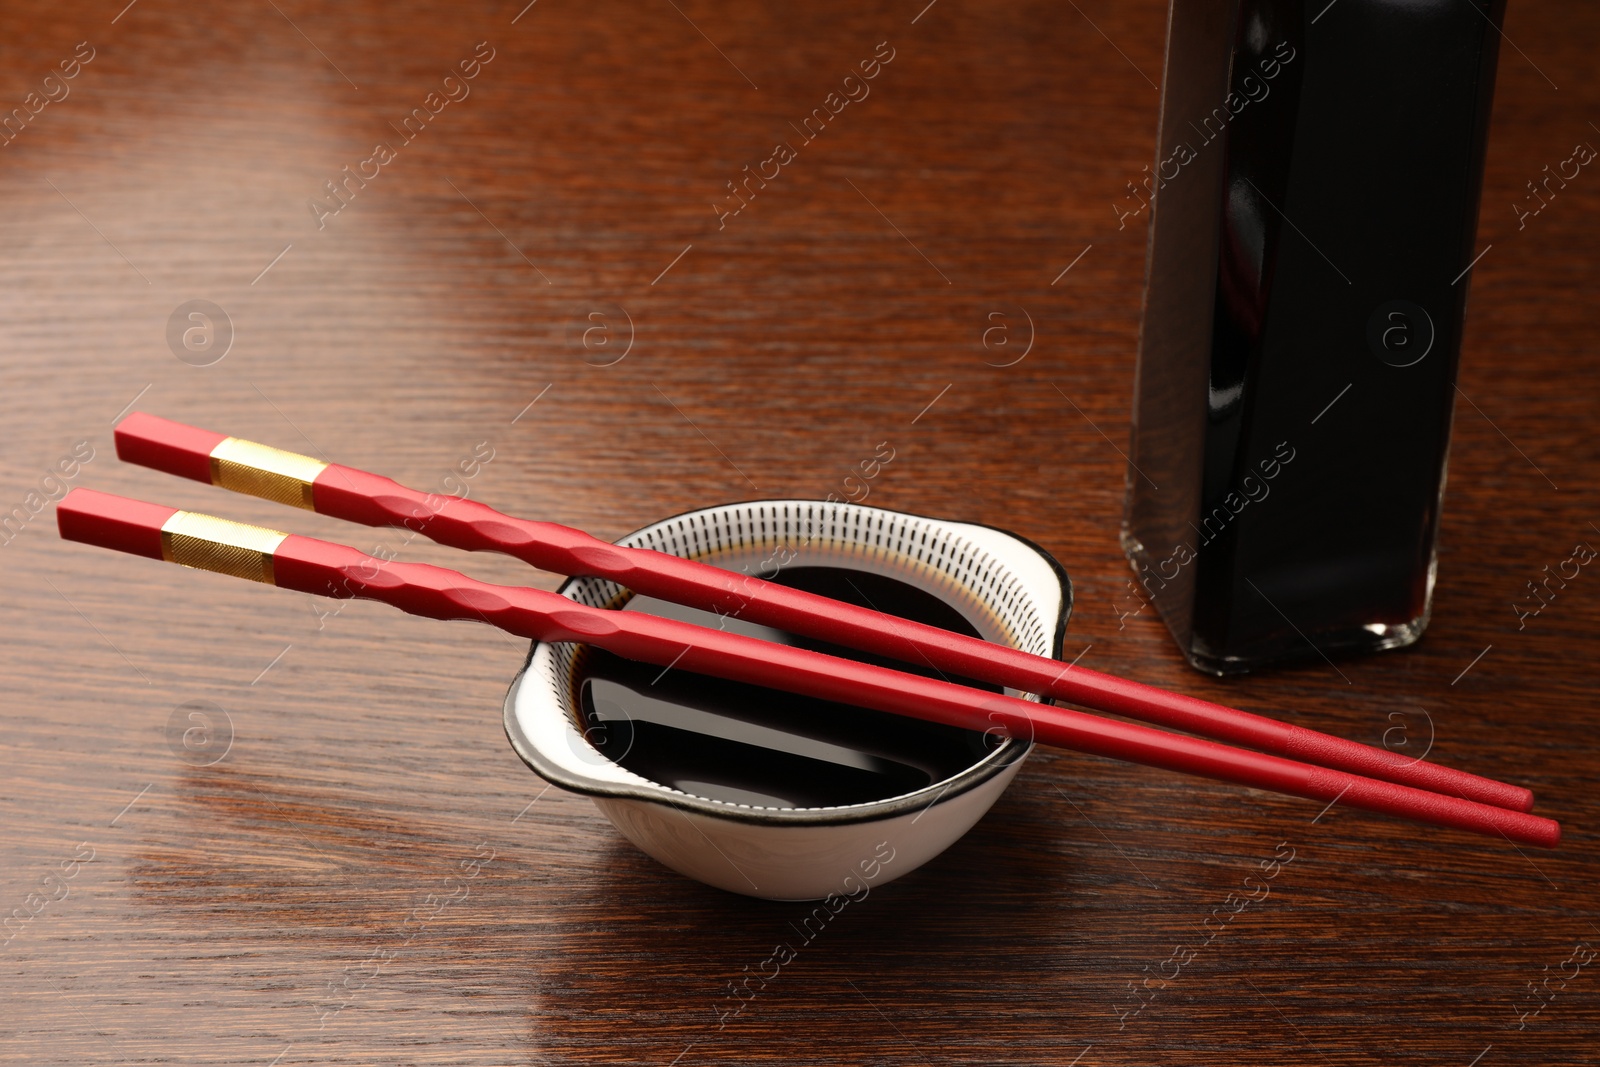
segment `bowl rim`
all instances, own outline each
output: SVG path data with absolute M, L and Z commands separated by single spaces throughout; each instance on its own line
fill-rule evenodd
M 648 802 L 720 819 L 770 826 L 823 826 L 875 821 L 897 817 L 919 808 L 928 809 L 965 793 L 1026 758 L 1036 742 L 1010 738 L 982 758 L 952 776 L 904 794 L 858 804 L 796 808 L 759 807 L 701 797 L 640 777 L 642 784 L 605 782 L 578 777 L 549 759 L 524 735 L 516 715 L 517 697 L 535 655 L 544 641 L 534 641 L 507 691 L 503 704 L 503 727 L 511 747 L 528 768 L 551 784 L 587 796 Z M 666 523 L 723 509 L 759 505 L 841 505 L 935 524 L 977 527 L 1011 538 L 1043 560 L 1058 581 L 1061 597 L 1049 643 L 1049 656 L 1060 660 L 1075 595 L 1069 574 L 1052 553 L 1027 537 L 988 523 L 942 518 L 848 502 L 785 497 L 738 500 L 686 510 L 653 521 L 617 538 L 617 543 Z M 590 576 L 568 577 L 556 591 L 564 597 L 577 583 L 598 580 Z

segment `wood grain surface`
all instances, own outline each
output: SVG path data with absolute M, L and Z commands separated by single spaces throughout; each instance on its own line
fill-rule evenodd
M 0 110 L 25 109 L 0 152 L 0 507 L 15 517 L 4 535 L 0 824 L 0 1062 L 22 1064 L 1284 1064 L 1594 1064 L 1600 1011 L 1595 704 L 1600 675 L 1600 574 L 1587 569 L 1522 621 L 1513 607 L 1580 542 L 1600 544 L 1595 401 L 1600 178 L 1586 169 L 1521 225 L 1512 206 L 1581 142 L 1600 144 L 1599 11 L 1577 0 L 1512 0 L 1489 152 L 1432 626 L 1415 649 L 1223 683 L 1188 670 L 1150 610 L 1137 614 L 1117 540 L 1145 241 L 1143 220 L 1119 230 L 1114 205 L 1152 156 L 1166 12 L 1160 1 L 862 6 L 586 2 L 181 5 L 167 0 L 2 5 Z M 987 818 L 942 857 L 847 909 L 723 1029 L 729 984 L 756 969 L 810 909 L 729 896 L 666 872 L 619 837 L 586 798 L 544 789 L 506 747 L 498 708 L 526 649 L 484 626 L 435 624 L 358 602 L 333 615 L 311 598 L 59 542 L 48 497 L 81 484 L 371 547 L 397 539 L 118 463 L 109 429 L 130 406 L 440 488 L 485 441 L 494 455 L 467 480 L 476 499 L 613 538 L 670 513 L 729 499 L 828 495 L 883 440 L 896 450 L 867 503 L 1006 526 L 1048 547 L 1073 575 L 1078 604 L 1066 647 L 1089 665 L 1410 752 L 1531 786 L 1568 835 L 1552 854 L 1063 752 L 1040 752 Z M 555 577 L 414 542 L 404 556 L 553 589 Z M 794 129 L 875 54 L 892 56 L 811 142 Z M 796 152 L 735 216 L 728 189 L 782 140 Z M 392 152 L 334 202 L 325 189 L 382 143 Z M 212 332 L 181 341 L 190 300 L 216 304 Z M 193 701 L 209 709 L 212 731 L 181 739 Z M 419 932 L 406 916 L 464 883 Z

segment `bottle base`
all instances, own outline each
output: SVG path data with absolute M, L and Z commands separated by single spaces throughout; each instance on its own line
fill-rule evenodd
M 1421 616 L 1402 624 L 1373 623 L 1349 629 L 1319 633 L 1313 637 L 1297 634 L 1276 646 L 1253 651 L 1246 655 L 1214 653 L 1198 642 L 1183 652 L 1188 663 L 1197 670 L 1218 677 L 1241 675 L 1260 670 L 1332 661 L 1338 658 L 1407 647 L 1419 640 L 1427 627 L 1431 612 L 1425 611 Z

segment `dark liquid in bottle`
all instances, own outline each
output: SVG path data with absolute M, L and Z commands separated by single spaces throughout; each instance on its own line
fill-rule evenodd
M 914 791 L 959 773 L 984 756 L 997 742 L 982 733 L 671 669 L 632 662 L 590 646 L 578 664 L 585 737 L 605 756 L 651 781 L 703 797 L 758 806 L 809 807 L 865 803 Z M 831 567 L 813 566 L 784 568 L 774 581 L 972 636 L 979 634 L 960 613 L 933 595 L 888 576 Z M 716 627 L 768 640 L 929 676 L 940 676 L 929 666 L 892 661 L 750 623 L 641 596 L 633 598 L 624 609 Z M 997 687 L 952 677 L 951 681 L 992 691 Z
M 1315 41 L 1302 38 L 1303 4 L 1256 0 L 1243 7 L 1235 70 L 1260 70 L 1278 48 L 1315 54 L 1284 66 L 1272 94 L 1230 124 L 1212 348 L 1194 624 L 1196 653 L 1226 665 L 1230 658 L 1315 659 L 1319 651 L 1380 648 L 1414 639 L 1427 610 L 1437 511 L 1449 435 L 1465 288 L 1450 282 L 1478 209 L 1468 174 L 1480 167 L 1482 113 L 1470 105 L 1479 48 L 1493 27 L 1467 3 L 1418 23 L 1377 4 L 1363 18 L 1319 27 Z M 1419 78 L 1415 49 L 1448 40 L 1464 57 Z M 1425 205 L 1397 205 L 1393 191 L 1412 182 L 1431 189 Z M 1294 225 L 1318 237 L 1313 249 L 1275 207 L 1293 203 Z
M 1193 666 L 1218 674 L 1406 645 L 1420 637 L 1429 617 L 1438 525 L 1490 106 L 1502 3 L 1340 5 L 1341 19 L 1309 19 L 1306 5 L 1290 0 L 1230 0 L 1219 5 L 1174 4 L 1160 149 L 1184 160 L 1182 177 L 1165 177 L 1155 200 L 1124 543 L 1142 583 Z

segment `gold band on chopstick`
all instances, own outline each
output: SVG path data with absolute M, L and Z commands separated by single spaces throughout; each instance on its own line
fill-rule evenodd
M 312 483 L 329 465 L 316 459 L 230 436 L 221 442 L 210 453 L 211 481 L 215 486 L 314 511 Z
M 162 554 L 165 560 L 189 567 L 226 574 L 274 585 L 273 554 L 289 534 L 196 513 L 177 511 L 163 524 L 161 532 Z

